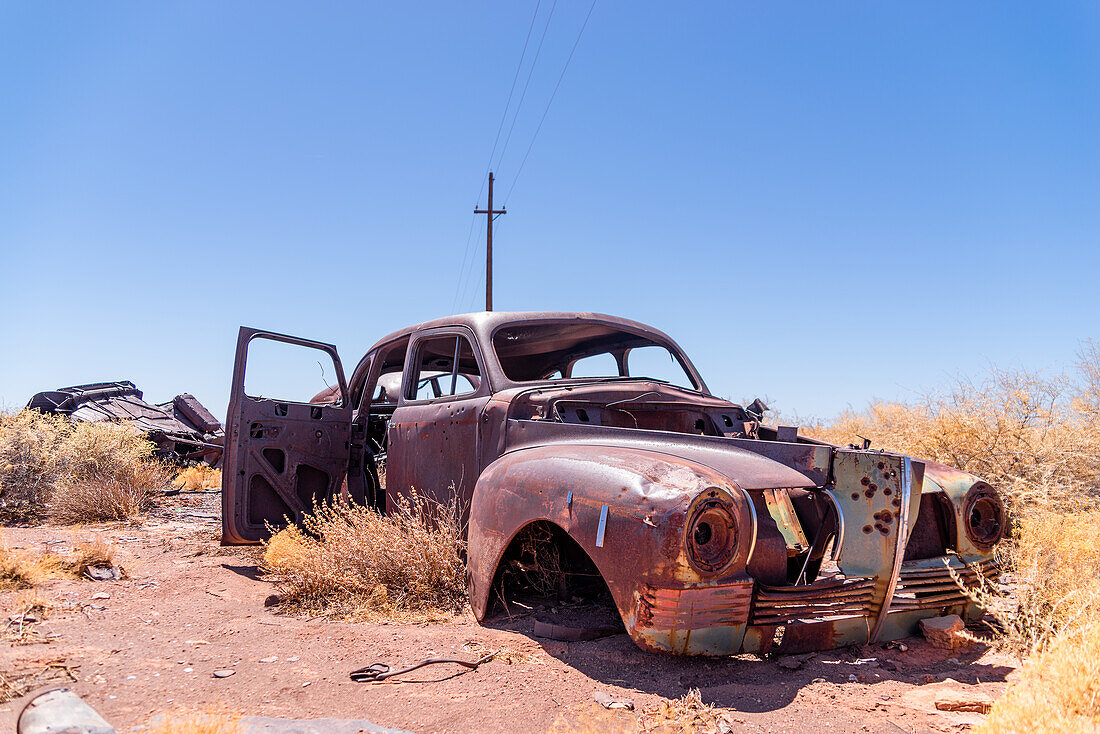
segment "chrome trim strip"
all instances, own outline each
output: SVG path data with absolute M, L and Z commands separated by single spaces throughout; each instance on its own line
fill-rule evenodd
M 900 492 L 900 516 L 896 525 L 896 532 L 895 551 L 891 575 L 889 580 L 881 607 L 869 636 L 869 642 L 876 642 L 879 634 L 884 624 L 895 592 L 903 561 L 908 531 L 908 518 L 912 487 L 911 459 L 906 456 L 903 460 L 903 474 Z
M 833 504 L 838 516 L 838 527 L 831 556 L 831 560 L 838 561 L 843 547 L 845 528 L 845 520 L 842 508 L 835 494 L 830 490 L 824 488 L 823 492 L 829 497 Z
M 751 520 L 751 539 L 748 554 L 745 561 L 746 568 L 752 558 L 757 540 L 758 524 L 755 507 L 751 499 L 751 497 L 745 489 L 738 487 L 739 490 L 748 504 L 748 508 Z
M 597 530 L 595 543 L 596 547 L 603 547 L 608 513 L 608 507 L 606 504 L 602 506 Z

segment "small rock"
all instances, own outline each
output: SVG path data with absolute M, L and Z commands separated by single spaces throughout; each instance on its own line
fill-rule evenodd
M 777 663 L 778 666 L 789 670 L 796 670 L 800 668 L 809 660 L 814 657 L 814 653 L 808 653 L 810 654 L 792 655 L 781 656 Z
M 281 600 L 280 596 L 276 594 L 273 594 L 266 597 L 264 601 L 264 607 L 270 607 L 279 604 Z
M 84 570 L 86 576 L 95 581 L 118 581 L 121 577 L 121 571 L 118 567 L 98 566 L 90 566 Z
M 936 678 L 934 675 L 926 673 L 920 677 L 920 682 L 923 684 L 931 684 L 936 682 Z
M 189 667 L 187 667 L 183 669 L 183 672 L 188 673 L 193 672 L 193 668 Z
M 958 615 L 947 615 L 947 616 L 922 619 L 919 624 L 921 631 L 925 637 L 934 647 L 953 650 L 969 646 L 969 641 L 963 635 L 966 626 Z
M 216 678 L 226 678 L 231 676 L 235 674 L 236 670 L 226 669 L 214 671 L 213 676 Z
M 91 598 L 94 599 L 101 599 L 105 600 L 110 598 L 110 594 L 102 592 L 98 592 L 100 593 L 93 594 Z
M 292 662 L 290 663 L 296 662 L 300 659 L 298 656 L 287 657 L 286 660 L 288 662 Z
M 857 676 L 854 674 L 850 674 L 848 677 L 848 681 L 851 682 L 857 682 L 858 680 Z
M 827 682 L 825 678 L 817 677 L 819 678 L 815 678 L 811 681 L 811 685 L 812 684 L 824 683 Z
M 980 691 L 952 691 L 937 698 L 935 702 L 936 709 L 941 711 L 962 712 L 974 712 L 982 714 L 989 714 L 993 703 L 992 698 Z
M 961 665 L 961 661 L 958 658 L 953 657 L 946 659 L 945 663 L 949 665 L 956 666 L 956 667 Z
M 129 680 L 133 680 L 137 678 L 137 676 L 135 675 L 129 675 L 124 679 Z
M 308 686 L 311 685 L 312 681 L 307 681 L 303 683 L 302 683 L 301 687 L 303 687 L 303 688 Z
M 594 692 L 594 700 L 606 709 L 634 710 L 634 704 L 631 699 L 621 698 L 615 698 L 604 692 L 598 690 Z
M 891 660 L 884 660 L 881 665 L 882 668 L 888 671 L 897 671 L 898 667 L 897 663 Z
M 24 623 L 34 623 L 38 622 L 38 618 L 34 614 L 28 613 L 18 615 L 13 615 L 8 618 L 13 623 L 17 624 L 21 622 Z
M 903 643 L 899 643 L 897 648 L 901 653 L 907 652 L 909 648 L 907 644 Z
M 258 662 L 263 663 L 272 663 L 277 661 L 279 657 L 272 656 L 274 657 L 268 657 L 259 659 Z

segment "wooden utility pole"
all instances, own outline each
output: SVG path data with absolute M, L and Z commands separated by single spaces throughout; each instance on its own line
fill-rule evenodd
M 486 276 L 486 311 L 493 311 L 492 297 L 493 289 L 493 267 L 492 234 L 494 217 L 507 213 L 505 209 L 493 210 L 493 192 L 494 176 L 490 171 L 488 182 L 488 205 L 486 210 L 475 209 L 474 214 L 487 214 Z

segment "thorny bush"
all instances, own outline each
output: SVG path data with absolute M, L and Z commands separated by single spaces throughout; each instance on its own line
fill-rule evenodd
M 1100 544 L 1095 543 L 1100 521 L 1100 345 L 1091 341 L 1080 351 L 1076 374 L 1049 377 L 1037 372 L 993 370 L 984 381 L 958 380 L 952 389 L 909 404 L 876 402 L 863 412 L 847 412 L 833 423 L 810 426 L 806 434 L 843 445 L 860 437 L 870 438 L 875 446 L 927 458 L 985 477 L 1005 493 L 1012 519 L 1011 534 L 998 550 L 1014 592 L 1007 599 L 992 585 L 975 592 L 974 599 L 997 616 L 1003 631 L 993 642 L 1028 658 L 1020 678 L 996 704 L 980 732 L 1071 732 L 1100 730 L 1100 678 L 1094 662 L 1100 657 Z
M 264 568 L 278 577 L 281 604 L 290 611 L 369 619 L 441 619 L 462 609 L 466 602 L 464 547 L 460 510 L 456 499 L 441 504 L 413 493 L 410 499 L 399 498 L 393 512 L 384 516 L 373 509 L 342 500 L 315 506 L 312 514 L 305 516 L 301 529 L 292 525 L 274 535 L 267 543 L 263 555 Z
M 45 415 L 35 411 L 25 410 L 14 414 L 0 414 L 0 521 L 22 521 L 40 519 L 45 516 L 61 522 L 80 522 L 127 519 L 146 510 L 155 496 L 166 488 L 171 476 L 171 470 L 153 458 L 154 445 L 140 433 L 127 426 L 110 423 L 74 423 L 62 416 Z

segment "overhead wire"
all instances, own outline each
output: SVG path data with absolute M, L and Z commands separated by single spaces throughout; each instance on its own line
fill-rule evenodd
M 510 187 L 503 200 L 505 208 L 519 178 L 552 104 L 579 43 L 596 4 L 597 0 L 592 0 L 591 5 L 559 77 L 522 160 L 514 176 Z
M 484 189 L 486 177 L 491 167 L 493 159 L 507 115 L 526 53 L 541 3 L 541 0 L 537 0 L 535 9 L 532 16 L 521 53 L 498 128 L 490 154 L 485 173 L 482 178 L 478 193 L 475 202 L 476 209 Z M 462 274 L 465 269 L 476 215 L 471 216 L 471 221 L 460 267 L 460 278 L 456 285 L 455 295 L 452 302 L 452 312 L 454 311 L 459 300 L 460 290 L 463 290 Z M 545 28 L 542 36 L 545 37 Z M 540 39 L 539 50 L 542 44 Z M 526 93 L 526 84 L 523 92 Z M 535 59 L 537 63 L 537 52 Z
M 549 26 L 556 8 L 557 0 L 554 0 L 544 26 L 542 34 L 526 79 L 525 84 L 513 115 L 511 124 L 502 149 L 500 155 L 497 160 L 496 166 L 498 169 L 505 154 L 513 132 L 521 109 L 534 71 L 538 61 Z

